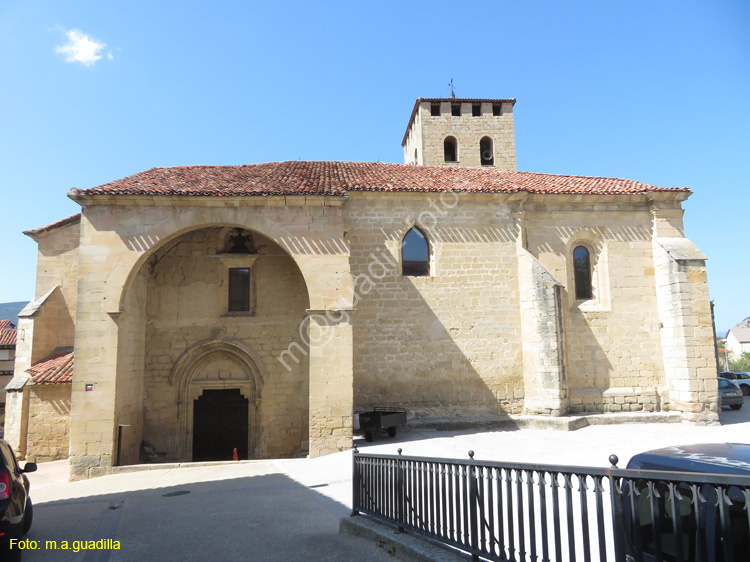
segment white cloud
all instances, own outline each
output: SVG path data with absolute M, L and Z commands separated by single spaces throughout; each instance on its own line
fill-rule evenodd
M 79 30 L 70 30 L 65 33 L 69 42 L 55 47 L 55 52 L 64 56 L 66 62 L 78 62 L 87 66 L 91 66 L 101 59 L 103 55 L 101 54 L 106 44 L 90 37 Z M 112 61 L 112 55 L 110 51 L 106 57 Z

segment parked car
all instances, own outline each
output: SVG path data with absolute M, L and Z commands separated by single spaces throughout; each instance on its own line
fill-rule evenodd
M 746 372 L 721 372 L 720 375 L 721 377 L 729 380 L 733 380 L 740 388 L 745 396 L 750 395 L 750 373 Z
M 710 443 L 680 446 L 673 446 L 650 451 L 634 455 L 627 465 L 627 469 L 654 470 L 697 473 L 733 474 L 737 475 L 750 476 L 750 444 L 724 443 Z
M 731 409 L 736 410 L 741 409 L 744 403 L 744 397 L 743 392 L 735 382 L 721 377 L 717 377 L 721 406 L 730 406 Z
M 675 562 L 682 560 L 707 560 L 727 562 L 745 561 L 750 551 L 750 533 L 748 527 L 748 510 L 743 489 L 729 485 L 723 502 L 719 500 L 716 486 L 709 483 L 701 484 L 701 476 L 694 482 L 677 474 L 665 475 L 665 481 L 649 484 L 637 477 L 622 485 L 623 511 L 627 529 L 625 549 L 636 560 L 638 552 L 644 562 L 660 560 Z M 712 473 L 727 476 L 742 476 L 750 479 L 750 444 L 717 443 L 667 447 L 634 455 L 627 465 L 628 469 L 690 473 Z M 688 480 L 683 483 L 670 485 L 666 478 Z M 660 541 L 654 540 L 655 528 L 659 530 Z M 750 480 L 742 484 L 749 487 Z
M 28 532 L 31 526 L 33 515 L 33 507 L 29 494 L 30 483 L 25 473 L 34 472 L 38 468 L 34 462 L 27 462 L 22 470 L 19 465 L 12 449 L 5 439 L 0 439 L 0 548 L 7 548 L 10 539 L 17 539 Z

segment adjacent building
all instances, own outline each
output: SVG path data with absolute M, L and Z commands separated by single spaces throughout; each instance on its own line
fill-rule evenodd
M 726 342 L 726 348 L 734 359 L 739 359 L 743 353 L 750 353 L 750 317 L 749 317 L 731 328 L 727 333 Z
M 15 325 L 9 320 L 0 320 L 0 420 L 4 425 L 5 397 L 5 393 L 4 388 L 10 381 L 13 375 L 14 369 L 17 334 Z

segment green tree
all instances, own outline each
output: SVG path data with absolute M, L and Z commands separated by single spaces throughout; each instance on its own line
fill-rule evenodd
M 743 352 L 741 357 L 736 360 L 730 360 L 730 367 L 731 371 L 736 372 L 750 372 L 750 352 Z

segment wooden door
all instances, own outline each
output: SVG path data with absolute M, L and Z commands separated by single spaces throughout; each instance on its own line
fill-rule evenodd
M 234 448 L 238 449 L 238 459 L 248 459 L 248 412 L 249 400 L 243 397 L 239 389 L 222 389 L 220 390 L 205 390 L 201 396 L 194 401 L 193 434 L 193 461 L 232 460 Z

